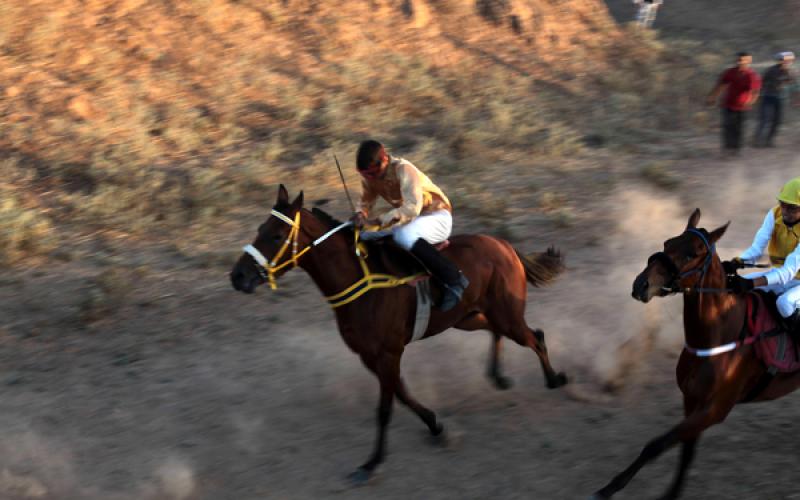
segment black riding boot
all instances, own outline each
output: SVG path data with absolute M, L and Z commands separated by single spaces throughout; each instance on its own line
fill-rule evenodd
M 800 311 L 796 310 L 791 316 L 783 319 L 788 329 L 790 334 L 797 340 L 800 335 Z
M 426 268 L 430 271 L 432 275 L 442 283 L 444 292 L 439 306 L 440 310 L 445 311 L 449 310 L 456 306 L 460 301 L 464 291 L 469 286 L 469 281 L 450 260 L 443 256 L 438 250 L 425 240 L 420 238 L 415 242 L 410 251 L 413 255 L 419 259 Z

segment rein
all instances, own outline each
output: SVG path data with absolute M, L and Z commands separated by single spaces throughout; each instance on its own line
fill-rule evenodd
M 298 239 L 301 223 L 301 213 L 299 209 L 293 220 L 284 214 L 273 209 L 270 214 L 292 227 L 288 237 L 271 261 L 265 258 L 263 254 L 251 244 L 245 246 L 243 250 L 255 260 L 257 269 L 262 279 L 269 282 L 271 289 L 277 289 L 276 273 L 287 266 L 297 267 L 299 258 L 341 230 L 352 225 L 351 221 L 345 222 L 330 230 L 298 252 Z M 424 277 L 424 272 L 401 278 L 391 275 L 370 272 L 366 260 L 367 254 L 366 249 L 360 241 L 360 231 L 355 229 L 355 250 L 363 275 L 361 279 L 337 294 L 325 297 L 329 304 L 334 309 L 350 303 L 354 301 L 372 289 L 392 288 L 404 285 Z M 288 250 L 289 246 L 293 247 L 291 256 L 279 264 L 280 260 Z
M 682 273 L 671 259 L 663 251 L 652 254 L 648 259 L 648 265 L 656 260 L 663 264 L 668 270 L 672 276 L 672 281 L 666 286 L 661 289 L 671 294 L 698 292 L 699 293 L 731 293 L 731 290 L 724 288 L 692 287 L 682 287 L 679 282 L 689 276 L 700 273 L 697 284 L 702 282 L 711 263 L 713 255 L 715 251 L 715 245 L 709 243 L 705 235 L 701 231 L 691 228 L 686 231 L 699 237 L 705 246 L 707 251 L 705 259 L 701 268 L 697 268 L 691 269 Z
M 316 246 L 317 246 L 334 234 L 348 226 L 352 225 L 352 222 L 345 222 L 327 232 L 302 250 L 298 252 L 298 238 L 300 230 L 300 218 L 301 214 L 299 210 L 293 220 L 275 209 L 271 209 L 271 215 L 286 223 L 292 227 L 286 240 L 275 255 L 272 261 L 267 260 L 260 251 L 251 244 L 244 246 L 243 251 L 251 256 L 257 263 L 256 267 L 262 279 L 269 282 L 271 289 L 277 289 L 277 285 L 275 275 L 278 271 L 291 264 L 293 268 L 297 267 L 299 258 Z M 284 254 L 291 244 L 292 250 L 292 256 L 278 265 L 278 262 Z

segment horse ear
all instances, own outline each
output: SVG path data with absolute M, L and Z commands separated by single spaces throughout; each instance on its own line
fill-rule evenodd
M 692 213 L 689 218 L 686 229 L 691 229 L 696 228 L 701 216 L 701 212 L 699 208 L 696 208 Z
M 283 184 L 280 184 L 278 192 L 277 204 L 278 203 L 288 204 L 288 199 L 289 197 L 288 192 Z
M 711 232 L 708 239 L 711 244 L 715 244 L 725 233 L 731 221 L 728 221 L 727 223 Z
M 301 190 L 297 197 L 295 199 L 292 203 L 292 207 L 296 209 L 298 209 L 302 208 L 303 204 L 304 194 L 302 190 Z

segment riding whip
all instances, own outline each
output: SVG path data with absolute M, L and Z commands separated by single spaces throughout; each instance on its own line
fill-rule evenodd
M 355 206 L 353 202 L 346 184 L 344 176 L 338 160 L 335 154 L 333 154 L 335 161 L 344 189 L 352 210 L 352 214 L 356 212 Z

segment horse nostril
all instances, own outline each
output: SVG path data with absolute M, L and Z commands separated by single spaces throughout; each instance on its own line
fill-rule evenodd
M 648 279 L 641 279 L 635 281 L 632 292 L 632 296 L 635 298 L 643 297 L 645 293 L 649 286 Z
M 234 289 L 238 291 L 241 287 L 240 282 L 241 284 L 242 275 L 241 271 L 235 271 L 230 274 L 230 276 L 231 282 Z

